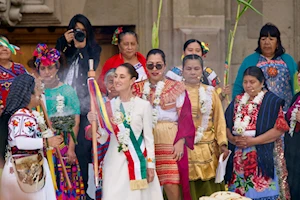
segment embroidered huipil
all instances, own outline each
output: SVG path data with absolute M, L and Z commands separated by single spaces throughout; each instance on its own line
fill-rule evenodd
M 286 171 L 285 162 L 282 161 L 283 157 L 282 140 L 283 139 L 279 138 L 274 142 L 274 169 L 274 178 L 267 177 L 262 175 L 258 173 L 258 159 L 257 148 L 256 146 L 248 147 L 244 149 L 236 148 L 233 159 L 233 174 L 228 186 L 229 191 L 232 191 L 240 194 L 244 196 L 249 197 L 255 200 L 261 200 L 268 199 L 272 200 L 283 199 L 290 199 L 285 197 L 290 196 L 286 192 L 286 186 L 281 182 L 286 181 Z M 256 133 L 256 129 L 258 116 L 261 104 L 254 108 L 250 116 L 251 118 L 250 122 L 246 129 L 245 136 L 255 137 Z M 276 122 L 274 126 L 277 130 L 286 131 L 288 128 L 287 122 L 285 121 L 283 112 L 281 107 Z M 248 115 L 248 111 L 249 103 L 241 109 L 242 116 Z M 236 115 L 237 111 L 238 103 L 236 103 L 234 109 L 234 113 Z M 239 100 L 243 97 L 239 94 L 236 98 Z M 237 116 L 234 116 L 234 121 Z M 234 131 L 232 135 L 235 135 Z
M 185 84 L 187 89 L 192 106 L 192 114 L 194 123 L 197 131 L 198 126 L 205 127 L 202 139 L 198 143 L 194 145 L 194 150 L 189 150 L 189 176 L 190 180 L 196 180 L 200 179 L 204 181 L 212 179 L 216 176 L 216 170 L 218 165 L 218 161 L 220 153 L 219 147 L 226 143 L 227 146 L 226 128 L 226 124 L 223 109 L 219 98 L 213 87 L 202 84 L 201 83 L 200 87 L 204 87 L 207 99 L 205 103 L 207 108 L 205 113 L 201 113 L 200 109 L 201 107 L 199 100 L 199 85 L 193 86 Z
M 275 94 L 280 98 L 285 100 L 285 104 L 283 108 L 284 111 L 287 111 L 291 103 L 292 97 L 293 97 L 292 88 L 290 82 L 291 79 L 288 67 L 287 66 L 280 56 L 278 57 L 274 60 L 270 60 L 265 57 L 262 55 L 260 55 L 257 65 L 257 67 L 261 68 L 264 74 L 269 91 L 273 92 Z
M 21 155 L 27 152 L 30 152 L 38 150 L 43 150 L 43 142 L 42 135 L 40 131 L 35 117 L 32 112 L 25 108 L 22 108 L 13 114 L 10 119 L 8 125 L 8 146 L 12 148 L 15 156 Z M 6 192 L 0 192 L 0 199 L 11 200 L 19 199 L 42 200 L 56 200 L 55 192 L 52 179 L 49 168 L 46 158 L 43 158 L 43 169 L 46 174 L 46 178 L 44 187 L 40 190 L 36 192 L 30 193 L 23 192 L 19 186 L 16 176 L 13 171 L 12 156 L 10 152 L 3 170 L 1 182 L 1 190 Z
M 6 69 L 6 68 L 0 65 L 0 106 L 2 103 L 5 107 L 6 103 L 6 99 L 9 91 L 9 88 L 13 81 L 15 77 L 16 77 L 22 74 L 26 73 L 24 66 L 18 63 L 12 63 L 12 65 L 10 69 Z

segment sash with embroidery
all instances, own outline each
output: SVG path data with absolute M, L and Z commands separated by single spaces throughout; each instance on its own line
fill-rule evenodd
M 147 154 L 143 134 L 136 138 L 130 125 L 123 117 L 121 121 L 117 123 L 113 122 L 112 124 L 117 140 L 119 144 L 119 151 L 123 151 L 126 157 L 128 164 L 128 169 L 130 181 L 130 186 L 131 190 L 137 190 L 144 189 L 148 187 L 147 176 L 147 158 L 146 160 Z M 126 129 L 129 130 L 129 136 L 127 145 L 120 143 L 118 136 L 121 132 L 125 133 Z M 108 114 L 111 120 L 115 119 L 112 112 L 111 104 L 107 104 L 107 108 Z M 125 111 L 123 106 L 121 103 L 120 107 L 120 111 L 124 117 L 125 115 Z

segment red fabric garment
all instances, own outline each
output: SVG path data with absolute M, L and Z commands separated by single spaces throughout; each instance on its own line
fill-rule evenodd
M 191 110 L 191 103 L 186 90 L 185 94 L 186 92 L 184 103 L 181 109 L 180 115 L 178 121 L 178 130 L 174 143 L 175 145 L 180 139 L 184 138 L 185 139 L 185 143 L 184 152 L 182 159 L 178 162 L 178 166 L 180 177 L 180 182 L 182 186 L 183 199 L 186 200 L 192 200 L 190 193 L 189 182 L 189 175 L 188 156 L 187 147 L 193 150 L 194 148 L 195 127 L 194 124 L 192 117 Z
M 100 75 L 97 81 L 99 86 L 102 93 L 106 93 L 106 89 L 104 83 L 104 78 L 106 73 L 111 69 L 116 68 L 125 62 L 121 54 L 117 54 L 113 56 L 106 61 L 103 67 Z M 141 53 L 137 52 L 137 58 L 138 60 L 142 65 L 146 73 L 147 73 L 146 64 L 146 59 Z
M 21 64 L 13 62 L 12 61 L 12 65 L 10 69 L 7 69 L 0 65 L 0 105 L 6 106 L 6 99 L 8 95 L 9 91 L 9 88 L 15 78 L 20 75 L 26 73 L 25 67 Z
M 285 119 L 284 114 L 282 108 L 280 108 L 280 110 L 278 114 L 278 117 L 275 124 L 275 128 L 281 131 L 285 132 L 289 130 L 289 126 L 286 120 Z M 299 124 L 298 122 L 297 124 Z

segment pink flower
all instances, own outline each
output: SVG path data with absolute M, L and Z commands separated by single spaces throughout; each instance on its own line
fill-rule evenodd
M 245 196 L 245 191 L 244 187 L 238 187 L 240 188 L 236 188 L 234 192 L 241 195 L 241 196 Z
M 246 159 L 244 161 L 244 172 L 245 178 L 249 177 L 251 175 L 256 175 L 257 169 L 257 155 L 256 151 L 252 151 L 246 154 Z
M 268 188 L 269 186 L 269 184 L 271 180 L 270 178 L 261 176 L 253 176 L 252 181 L 254 185 L 254 189 L 259 192 L 261 192 Z
M 233 160 L 234 166 L 234 171 L 239 174 L 241 174 L 243 170 L 243 166 L 242 155 L 242 150 L 240 149 L 238 149 L 235 153 Z

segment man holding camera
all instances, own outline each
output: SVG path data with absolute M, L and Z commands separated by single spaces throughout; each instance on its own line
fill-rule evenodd
M 92 162 L 91 157 L 91 141 L 85 140 L 85 133 L 84 129 L 89 123 L 87 119 L 87 114 L 90 110 L 90 101 L 87 82 L 89 68 L 88 61 L 91 57 L 94 61 L 94 65 L 96 69 L 100 61 L 100 56 L 101 48 L 96 42 L 92 26 L 89 20 L 83 14 L 77 14 L 71 19 L 67 30 L 57 41 L 56 47 L 62 54 L 61 58 L 66 58 L 61 63 L 62 66 L 59 68 L 58 75 L 61 81 L 72 86 L 76 91 L 80 101 L 80 109 L 81 113 L 80 118 L 80 127 L 77 139 L 78 139 L 78 144 L 76 147 L 76 155 L 79 161 L 80 167 L 85 189 L 87 189 L 88 173 L 88 164 Z M 88 196 L 87 199 L 91 199 Z

